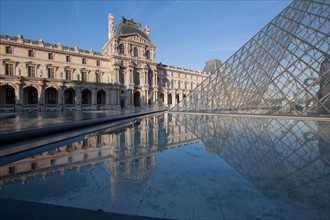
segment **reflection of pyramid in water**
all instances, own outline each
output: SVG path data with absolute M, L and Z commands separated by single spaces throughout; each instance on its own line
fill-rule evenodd
M 330 114 L 330 67 L 329 46 L 330 42 L 329 31 L 329 17 L 330 5 L 328 0 L 304 1 L 299 0 L 292 3 L 241 48 L 175 107 L 171 110 L 178 111 L 208 111 L 224 113 L 280 114 L 303 115 L 316 113 L 321 114 Z

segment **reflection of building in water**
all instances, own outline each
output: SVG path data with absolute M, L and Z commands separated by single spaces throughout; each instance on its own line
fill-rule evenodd
M 197 138 L 174 118 L 170 115 L 166 114 L 146 118 L 132 124 L 123 126 L 115 131 L 104 131 L 89 135 L 84 139 L 32 157 L 0 167 L 0 186 L 15 181 L 20 181 L 24 184 L 28 179 L 32 178 L 41 177 L 45 178 L 56 173 L 64 174 L 67 170 L 78 169 L 85 166 L 94 166 L 98 164 L 103 164 L 111 176 L 112 192 L 113 199 L 115 199 L 116 186 L 128 182 L 125 180 L 147 180 L 156 167 L 156 155 L 158 151 L 166 150 L 187 144 L 197 142 Z
M 176 114 L 175 117 L 193 132 L 207 146 L 208 150 L 216 153 L 227 162 L 242 175 L 248 178 L 260 189 L 266 194 L 273 196 L 279 191 L 293 193 L 298 192 L 314 195 L 320 193 L 321 197 L 329 195 L 329 186 L 328 177 L 330 173 L 330 165 L 329 152 L 330 140 L 329 135 L 330 125 L 329 121 L 321 122 L 307 120 L 305 121 L 268 118 L 229 117 L 216 115 L 210 115 Z M 312 193 L 308 188 L 312 186 L 320 191 Z M 324 198 L 323 202 L 329 200 Z

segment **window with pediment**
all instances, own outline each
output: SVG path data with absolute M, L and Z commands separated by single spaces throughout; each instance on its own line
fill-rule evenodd
M 147 60 L 150 60 L 150 51 L 148 49 L 145 54 Z
M 99 83 L 100 81 L 101 83 L 101 74 L 98 72 L 96 72 L 95 75 L 95 81 Z
M 55 78 L 55 72 L 54 68 L 49 67 L 48 70 L 48 78 L 53 79 Z
M 13 76 L 14 72 L 14 65 L 11 63 L 5 63 L 5 75 Z
M 67 69 L 65 70 L 66 80 L 72 80 L 72 74 L 70 69 Z
M 35 72 L 36 74 L 35 67 L 36 66 L 33 66 L 29 65 L 28 68 L 28 76 L 31 77 L 35 77 Z
M 138 48 L 136 47 L 134 47 L 133 51 L 133 55 L 134 57 L 138 57 Z
M 124 54 L 124 46 L 125 45 L 121 44 L 118 46 L 118 53 L 122 55 Z

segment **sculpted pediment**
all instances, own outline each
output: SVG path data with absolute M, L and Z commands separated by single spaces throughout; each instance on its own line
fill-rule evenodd
M 125 37 L 128 40 L 132 42 L 136 42 L 144 44 L 151 46 L 153 46 L 150 42 L 137 33 L 135 34 L 129 35 Z

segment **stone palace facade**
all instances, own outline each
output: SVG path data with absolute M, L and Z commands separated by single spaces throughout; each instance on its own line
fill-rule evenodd
M 150 29 L 147 25 L 142 31 L 141 24 L 128 19 L 122 18 L 115 28 L 114 23 L 114 16 L 109 13 L 108 22 L 108 39 L 102 49 L 102 53 L 91 50 L 83 50 L 77 47 L 67 47 L 60 43 L 56 44 L 47 43 L 42 40 L 37 41 L 26 39 L 21 35 L 14 37 L 0 34 L 0 112 L 45 111 L 66 111 L 122 109 L 147 108 L 158 99 L 162 100 L 166 107 L 173 107 L 201 82 L 206 78 L 208 74 L 188 69 L 157 63 L 155 59 L 156 49 L 150 39 Z

